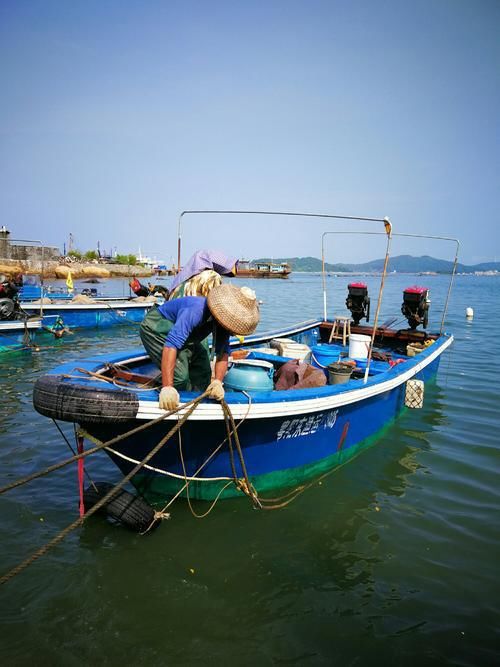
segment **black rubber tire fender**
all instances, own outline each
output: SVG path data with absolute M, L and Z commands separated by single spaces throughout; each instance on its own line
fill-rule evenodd
M 69 382 L 60 375 L 47 375 L 42 376 L 36 381 L 33 393 L 33 405 L 38 412 L 45 416 L 58 420 L 81 423 L 109 423 L 124 422 L 135 419 L 139 405 L 137 395 L 132 391 L 110 387 L 97 388 L 80 384 L 76 382 Z
M 155 518 L 155 511 L 144 499 L 125 490 L 119 489 L 103 507 L 98 512 L 136 532 L 143 532 L 148 528 L 152 529 L 157 527 L 161 520 Z M 114 488 L 113 484 L 106 482 L 95 482 L 95 488 L 91 484 L 84 492 L 84 504 L 86 512 L 92 507 Z

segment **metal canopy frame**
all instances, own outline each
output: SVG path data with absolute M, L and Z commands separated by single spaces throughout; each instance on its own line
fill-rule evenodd
M 335 219 L 352 221 L 375 222 L 384 224 L 385 232 L 390 240 L 392 229 L 392 225 L 388 217 L 382 218 L 339 215 L 327 214 L 322 214 L 307 212 L 266 211 L 250 210 L 185 210 L 179 215 L 178 224 L 178 253 L 177 270 L 180 271 L 181 267 L 181 246 L 182 220 L 184 216 L 189 215 L 209 214 L 238 215 L 255 215 L 301 217 L 324 219 Z

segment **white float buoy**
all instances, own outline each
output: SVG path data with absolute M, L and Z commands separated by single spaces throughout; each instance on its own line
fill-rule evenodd
M 468 319 L 473 319 L 474 315 L 474 313 L 473 308 L 469 307 L 467 307 L 465 312 L 467 320 Z

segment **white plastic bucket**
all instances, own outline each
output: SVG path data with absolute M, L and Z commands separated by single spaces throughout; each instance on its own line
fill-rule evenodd
M 349 339 L 349 357 L 353 359 L 367 359 L 368 355 L 368 352 L 371 340 L 370 336 L 359 334 L 350 334 Z

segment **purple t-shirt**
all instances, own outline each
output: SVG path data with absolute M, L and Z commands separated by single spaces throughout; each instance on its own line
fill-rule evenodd
M 208 307 L 206 298 L 189 296 L 164 302 L 158 309 L 162 316 L 171 321 L 174 325 L 170 330 L 165 341 L 165 346 L 179 350 L 188 342 L 199 342 L 203 340 L 215 331 L 215 339 L 216 353 L 229 352 L 229 332 L 215 322 Z

